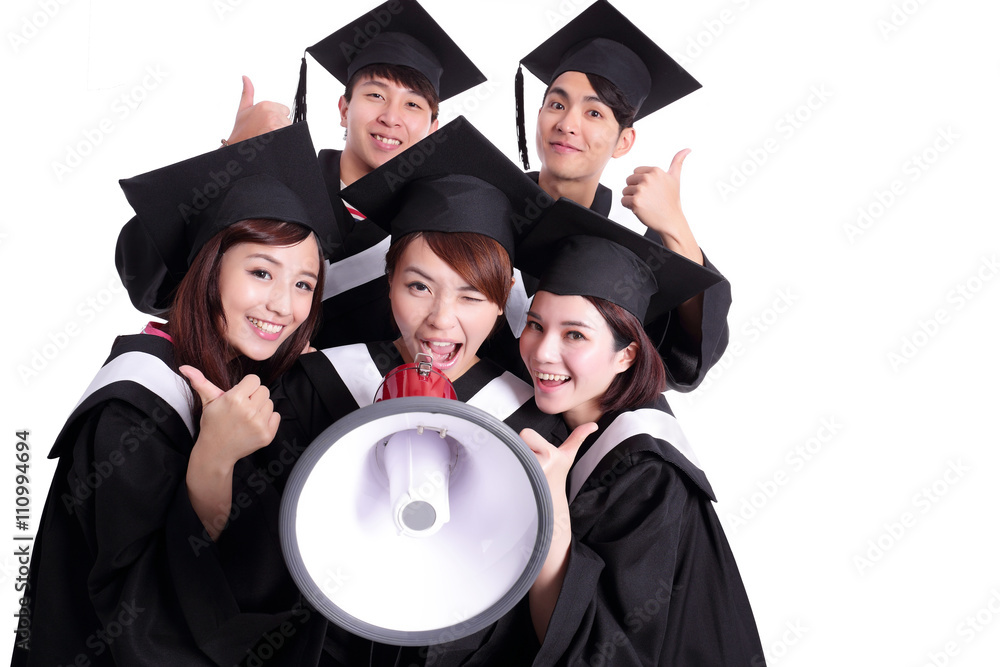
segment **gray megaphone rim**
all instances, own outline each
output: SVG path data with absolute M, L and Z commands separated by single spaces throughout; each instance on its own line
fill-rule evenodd
M 527 594 L 545 561 L 553 534 L 553 508 L 546 479 L 535 455 L 519 436 L 506 424 L 483 410 L 459 401 L 433 397 L 400 397 L 382 401 L 359 409 L 342 418 L 327 428 L 309 445 L 292 470 L 282 498 L 280 512 L 280 534 L 282 551 L 288 568 L 299 590 L 319 613 L 342 628 L 364 638 L 387 644 L 402 646 L 419 646 L 439 644 L 460 639 L 487 627 L 501 618 Z M 311 471 L 330 448 L 348 434 L 374 420 L 399 414 L 421 412 L 443 414 L 460 418 L 486 429 L 510 449 L 522 466 L 529 479 L 538 511 L 538 531 L 529 561 L 516 582 L 503 596 L 484 611 L 461 623 L 426 631 L 400 631 L 374 625 L 345 612 L 325 595 L 308 572 L 297 546 L 296 515 L 299 498 Z

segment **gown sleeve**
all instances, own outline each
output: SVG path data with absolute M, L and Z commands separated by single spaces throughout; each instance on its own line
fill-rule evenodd
M 12 664 L 41 665 L 72 664 L 153 666 L 163 664 L 212 665 L 211 660 L 199 650 L 183 617 L 168 563 L 164 524 L 178 487 L 183 483 L 190 440 L 179 444 L 157 427 L 157 420 L 122 400 L 111 400 L 81 419 L 79 428 L 69 433 L 48 495 L 29 576 L 34 607 L 30 651 L 14 657 Z
M 689 392 L 696 388 L 725 352 L 729 341 L 729 329 L 727 319 L 732 300 L 732 290 L 728 280 L 724 280 L 704 290 L 700 341 L 690 335 L 682 326 L 676 309 L 645 327 L 652 341 L 656 344 L 666 369 L 668 388 L 682 392 Z M 705 266 L 713 270 L 717 269 L 705 255 Z
M 566 577 L 544 641 L 533 665 L 607 664 L 623 667 L 645 665 L 751 665 L 762 653 L 749 603 L 730 549 L 710 501 L 681 471 L 654 455 L 642 452 L 629 455 L 608 472 L 613 482 L 583 490 L 571 506 L 574 535 Z
M 252 656 L 265 657 L 268 665 L 317 665 L 326 627 L 326 621 L 303 600 L 285 564 L 280 541 L 280 498 L 294 465 L 328 416 L 316 392 L 295 366 L 272 389 L 271 398 L 282 419 L 274 442 L 238 462 L 234 469 L 232 511 L 224 530 L 215 542 L 209 538 L 188 499 L 185 485 L 179 487 L 168 529 L 171 542 L 179 546 L 172 554 L 171 565 L 188 623 L 203 648 L 220 665 L 233 665 L 244 659 L 253 664 Z

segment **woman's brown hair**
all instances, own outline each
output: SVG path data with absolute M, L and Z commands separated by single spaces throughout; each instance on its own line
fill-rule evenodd
M 607 323 L 613 335 L 615 351 L 621 351 L 634 341 L 638 347 L 633 364 L 626 370 L 615 377 L 601 400 L 600 406 L 603 413 L 634 409 L 652 403 L 660 393 L 666 390 L 666 375 L 662 360 L 655 346 L 636 317 L 618 305 L 597 297 L 585 296 L 595 307 Z
M 393 242 L 386 255 L 386 275 L 391 280 L 397 264 L 408 246 L 417 238 L 423 238 L 432 251 L 473 287 L 500 308 L 504 309 L 512 287 L 513 268 L 508 253 L 498 241 L 485 235 L 472 232 L 452 232 L 425 231 L 411 233 Z M 493 330 L 497 328 L 502 320 L 498 317 Z

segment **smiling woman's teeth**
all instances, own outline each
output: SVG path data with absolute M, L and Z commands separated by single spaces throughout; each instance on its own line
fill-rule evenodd
M 374 135 L 377 140 L 384 143 L 391 145 L 400 145 L 401 141 L 397 139 L 393 139 L 381 136 L 382 135 Z
M 536 372 L 536 377 L 541 380 L 554 381 L 562 381 L 569 380 L 571 376 L 565 375 L 560 375 Z
M 252 317 L 248 317 L 249 321 L 255 326 L 264 332 L 273 334 L 281 331 L 284 327 L 284 326 L 258 320 Z

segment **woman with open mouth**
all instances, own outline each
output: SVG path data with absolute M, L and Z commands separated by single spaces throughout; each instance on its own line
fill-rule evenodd
M 51 455 L 59 458 L 34 546 L 23 606 L 28 631 L 16 641 L 12 665 L 209 665 L 238 663 L 251 642 L 228 654 L 206 634 L 212 629 L 199 622 L 199 610 L 221 603 L 214 595 L 226 576 L 216 570 L 216 584 L 185 600 L 180 592 L 193 573 L 187 560 L 194 538 L 211 551 L 227 514 L 237 461 L 271 441 L 278 423 L 266 388 L 299 357 L 317 325 L 323 281 L 323 244 L 335 240 L 336 227 L 307 126 L 303 124 L 263 135 L 265 147 L 249 159 L 237 144 L 123 181 L 122 186 L 137 215 L 121 231 L 116 254 L 120 275 L 136 308 L 168 321 L 147 324 L 141 333 L 117 337 L 111 353 L 57 437 Z M 268 596 L 267 577 L 247 580 L 242 594 L 257 599 Z M 246 552 L 253 544 L 228 544 L 234 553 Z
M 663 364 L 642 326 L 722 277 L 678 255 L 665 255 L 661 247 L 564 198 L 548 210 L 539 224 L 517 249 L 517 267 L 540 280 L 520 342 L 521 355 L 532 376 L 537 406 L 543 411 L 561 415 L 568 429 L 596 421 L 596 429 L 580 444 L 551 445 L 542 438 L 522 433 L 542 462 L 552 493 L 557 526 L 568 524 L 572 530 L 555 531 L 547 559 L 525 602 L 513 612 L 531 623 L 506 621 L 467 662 L 440 661 L 436 664 L 633 665 L 763 665 L 763 653 L 748 598 L 720 522 L 712 506 L 714 492 L 663 397 L 666 386 Z

